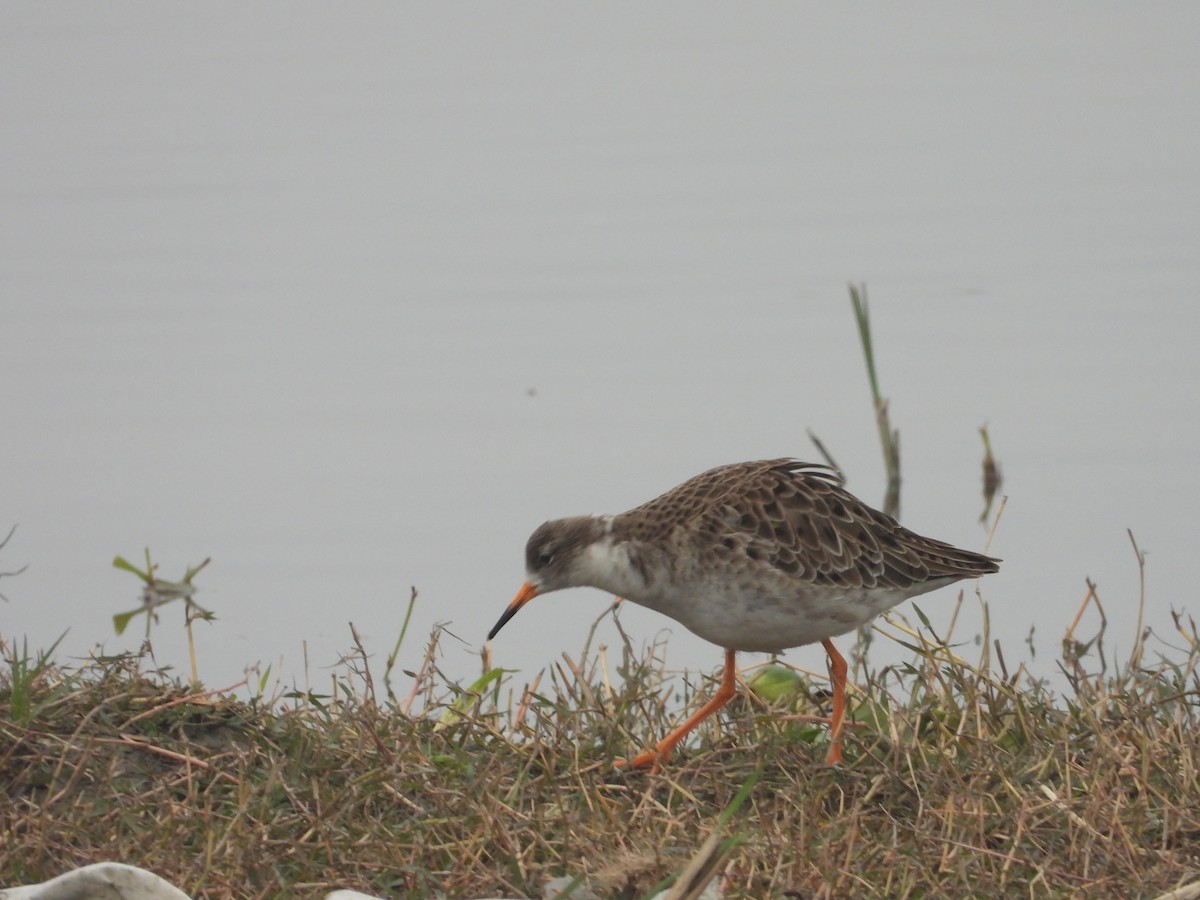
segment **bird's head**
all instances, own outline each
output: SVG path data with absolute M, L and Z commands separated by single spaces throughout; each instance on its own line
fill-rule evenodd
M 589 570 L 591 561 L 587 551 L 603 537 L 605 528 L 604 520 L 591 516 L 583 516 L 546 522 L 534 531 L 526 545 L 526 581 L 488 635 L 489 641 L 527 603 L 536 596 L 564 588 L 590 584 Z

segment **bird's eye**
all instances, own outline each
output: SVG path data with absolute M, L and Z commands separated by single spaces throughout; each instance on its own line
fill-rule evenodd
M 547 550 L 543 550 L 538 553 L 536 560 L 537 568 L 543 568 L 550 565 L 554 561 L 554 556 L 553 552 Z

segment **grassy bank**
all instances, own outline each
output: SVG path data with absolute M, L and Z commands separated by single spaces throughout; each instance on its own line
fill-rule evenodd
M 1094 643 L 1066 640 L 1061 663 L 1072 687 L 1057 697 L 1019 671 L 1008 675 L 994 652 L 986 671 L 931 643 L 906 666 L 858 675 L 844 768 L 824 767 L 825 730 L 798 717 L 821 711 L 822 685 L 801 678 L 799 693 L 771 707 L 744 692 L 660 773 L 622 773 L 611 762 L 660 735 L 713 684 L 665 680 L 652 651 L 610 650 L 555 666 L 529 694 L 495 669 L 470 693 L 441 681 L 433 664 L 423 666 L 401 697 L 377 690 L 358 656 L 349 658 L 327 695 L 301 694 L 243 702 L 183 685 L 130 657 L 102 659 L 68 672 L 7 644 L 0 680 L 0 886 L 36 882 L 90 861 L 119 860 L 151 868 L 195 896 L 309 896 L 338 885 L 390 896 L 539 896 L 548 879 L 577 876 L 600 896 L 639 897 L 692 862 L 743 785 L 750 788 L 711 851 L 713 874 L 730 897 L 1080 896 L 1153 897 L 1200 878 L 1200 771 L 1198 645 L 1194 624 L 1166 623 L 1172 647 L 1152 637 L 1118 666 L 1103 662 Z

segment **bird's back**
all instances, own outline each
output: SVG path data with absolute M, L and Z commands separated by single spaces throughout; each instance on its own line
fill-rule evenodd
M 721 466 L 696 476 L 660 496 L 615 518 L 622 535 L 641 546 L 674 547 L 677 558 L 686 546 L 709 560 L 721 560 L 725 567 L 769 569 L 795 583 L 833 588 L 897 589 L 911 595 L 958 580 L 998 571 L 998 560 L 917 534 L 845 491 L 840 475 L 826 467 L 783 458 Z

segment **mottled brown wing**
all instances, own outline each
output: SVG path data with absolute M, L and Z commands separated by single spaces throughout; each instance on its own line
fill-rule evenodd
M 705 472 L 637 509 L 647 539 L 685 525 L 720 556 L 743 555 L 753 561 L 764 560 L 788 576 L 818 585 L 909 588 L 931 580 L 967 578 L 999 570 L 994 559 L 913 533 L 890 517 L 868 506 L 842 488 L 842 479 L 831 469 L 784 458 L 725 466 Z

